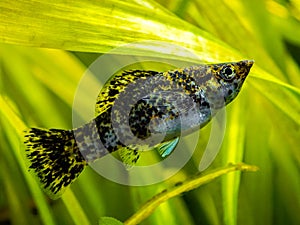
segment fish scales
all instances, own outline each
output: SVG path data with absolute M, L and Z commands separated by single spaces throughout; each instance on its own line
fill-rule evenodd
M 71 184 L 88 164 L 110 153 L 120 150 L 121 159 L 126 163 L 133 164 L 139 159 L 139 152 L 146 149 L 157 149 L 163 158 L 170 154 L 176 146 L 180 134 L 188 134 L 206 125 L 217 111 L 229 103 L 237 96 L 253 63 L 250 59 L 238 62 L 194 66 L 162 72 L 137 70 L 125 71 L 112 77 L 100 91 L 96 103 L 95 118 L 83 126 L 70 130 L 30 128 L 25 135 L 26 154 L 30 164 L 29 169 L 35 173 L 45 191 L 53 198 L 59 197 L 65 188 Z

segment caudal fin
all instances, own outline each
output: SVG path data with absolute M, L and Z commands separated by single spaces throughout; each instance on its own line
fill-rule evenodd
M 79 175 L 87 164 L 80 152 L 76 143 L 73 132 L 69 130 L 51 129 L 47 130 L 35 128 L 32 128 L 25 133 L 26 156 L 29 161 L 29 169 L 33 171 L 37 176 L 46 193 L 53 199 L 60 197 L 66 187 L 70 185 Z

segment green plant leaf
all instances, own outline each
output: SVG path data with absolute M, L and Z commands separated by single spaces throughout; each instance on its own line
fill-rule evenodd
M 20 151 L 18 151 L 20 147 L 18 142 L 21 137 L 26 126 L 21 120 L 15 110 L 16 110 L 11 102 L 11 100 L 6 97 L 0 95 L 0 116 L 6 120 L 0 122 L 5 123 L 11 128 L 6 130 L 9 140 L 9 142 L 12 146 L 14 156 L 17 160 L 16 161 L 21 170 L 27 184 L 31 192 L 31 193 L 37 204 L 38 210 L 41 214 L 41 218 L 45 224 L 51 225 L 55 225 L 55 220 L 52 214 L 45 198 L 40 188 L 37 183 L 34 179 L 28 172 L 24 161 Z M 10 149 L 6 149 L 7 152 Z M 5 154 L 5 150 L 3 153 Z
M 99 220 L 98 224 L 101 225 L 122 225 L 125 224 L 116 219 L 111 217 L 101 217 Z
M 215 170 L 205 174 L 201 174 L 187 180 L 182 183 L 162 192 L 156 195 L 142 206 L 140 208 L 134 215 L 124 222 L 127 225 L 131 225 L 138 224 L 147 217 L 162 203 L 173 197 L 177 196 L 181 194 L 192 190 L 217 178 L 218 177 L 231 172 L 239 170 L 240 171 L 255 171 L 259 168 L 252 166 L 248 165 L 242 163 L 234 164 L 221 168 Z
M 149 7 L 129 1 L 121 1 L 121 0 L 94 2 L 86 0 L 81 0 L 73 1 L 72 4 L 62 2 L 58 0 L 47 3 L 40 0 L 34 2 L 28 1 L 10 2 L 6 0 L 0 3 L 3 18 L 0 21 L 0 40 L 6 43 L 19 44 L 31 46 L 63 49 L 77 51 L 100 52 L 106 52 L 120 45 L 133 42 L 153 40 L 151 41 L 163 41 L 187 48 L 196 53 L 202 61 L 212 61 L 216 59 L 228 60 L 231 58 L 239 58 L 240 56 L 230 48 L 217 40 L 207 33 L 189 24 L 170 13 L 158 5 L 153 3 L 155 7 L 151 6 L 151 0 Z M 125 52 L 121 51 L 120 54 L 145 54 L 145 50 L 150 55 L 178 58 L 179 51 L 173 48 L 172 52 L 158 50 L 166 47 L 159 43 L 148 45 L 145 43 L 140 45 L 140 48 L 129 48 Z M 187 61 L 196 60 L 188 56 L 185 56 Z M 215 55 L 216 50 L 222 55 Z
M 246 129 L 244 124 L 238 122 L 242 121 L 245 116 L 248 117 L 242 109 L 245 107 L 245 102 L 240 103 L 238 107 L 235 104 L 232 109 L 229 120 L 230 127 L 227 127 L 226 132 L 227 137 L 225 142 L 222 147 L 227 150 L 222 152 L 223 154 L 223 160 L 225 164 L 232 162 L 238 162 L 243 160 L 243 147 L 245 143 L 244 141 L 246 134 Z M 239 189 L 240 185 L 240 173 L 235 173 L 233 174 L 228 174 L 222 178 L 222 184 L 223 201 L 224 219 L 224 224 L 231 225 L 237 224 L 238 198 Z
M 63 196 L 62 195 L 62 199 L 70 214 L 73 219 L 74 223 L 78 225 L 85 224 L 89 224 L 89 221 L 85 214 L 85 213 L 81 206 L 76 197 L 71 190 L 72 189 L 67 189 Z

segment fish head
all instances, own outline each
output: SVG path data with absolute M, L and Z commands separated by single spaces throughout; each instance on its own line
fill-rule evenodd
M 249 73 L 251 68 L 255 61 L 251 60 L 243 60 L 243 61 L 228 63 L 217 64 L 212 67 L 212 74 L 220 85 L 219 88 L 221 89 L 219 90 L 224 98 L 225 102 L 226 105 L 232 101 L 237 96 L 240 91 L 243 84 L 246 78 Z

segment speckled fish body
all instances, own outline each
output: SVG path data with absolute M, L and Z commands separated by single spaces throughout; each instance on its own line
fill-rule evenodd
M 54 198 L 77 177 L 88 163 L 115 151 L 126 152 L 120 156 L 126 163 L 133 164 L 137 161 L 141 150 L 158 148 L 163 157 L 169 155 L 176 146 L 179 137 L 182 133 L 188 134 L 206 125 L 217 111 L 232 101 L 238 94 L 246 77 L 254 61 L 245 60 L 239 62 L 194 66 L 162 72 L 137 70 L 124 72 L 115 76 L 107 82 L 100 92 L 96 104 L 96 117 L 90 122 L 73 130 L 66 130 L 54 129 L 46 130 L 35 128 L 30 129 L 25 136 L 27 156 L 31 163 L 30 167 L 38 176 L 42 185 L 49 194 Z

